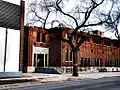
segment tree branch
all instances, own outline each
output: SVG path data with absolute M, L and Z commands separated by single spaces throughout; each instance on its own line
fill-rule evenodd
M 64 12 L 60 7 L 60 6 L 59 6 L 60 2 L 62 2 L 62 0 L 60 0 L 60 1 L 59 0 L 56 1 L 56 5 L 57 6 L 56 9 L 57 11 L 60 11 L 63 15 L 67 16 L 73 19 L 75 22 L 77 27 L 78 26 L 78 22 L 77 21 L 76 18 L 74 18 L 73 16 L 70 15 L 71 15 Z M 58 1 L 59 1 L 59 2 Z
M 77 44 L 76 49 L 80 48 L 78 47 L 82 45 L 85 40 L 85 37 L 81 37 L 81 39 Z
M 76 27 L 73 32 L 70 38 L 72 38 L 72 37 L 79 29 L 83 27 L 92 26 L 100 25 L 104 22 L 100 22 L 95 24 L 85 25 L 85 24 L 88 20 L 93 10 L 97 8 L 98 6 L 102 4 L 104 0 L 103 0 L 98 4 L 93 1 L 95 0 L 91 0 L 93 3 L 93 5 L 88 8 L 85 14 L 85 19 L 82 23 L 82 24 Z M 89 11 L 89 9 L 90 9 L 90 10 Z

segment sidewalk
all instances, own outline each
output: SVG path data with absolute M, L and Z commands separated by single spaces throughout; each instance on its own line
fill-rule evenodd
M 72 74 L 50 74 L 36 73 L 23 73 L 23 77 L 21 78 L 12 78 L 0 79 L 0 85 L 8 84 L 12 84 L 16 83 L 20 84 L 18 83 L 29 82 L 34 82 L 35 84 L 35 82 L 39 83 L 37 82 L 42 83 L 57 82 L 65 81 L 68 80 L 68 81 L 76 79 L 81 79 L 79 80 L 84 79 L 97 79 L 105 77 L 113 77 L 120 76 L 120 72 L 97 72 L 99 73 L 95 72 L 97 73 L 82 73 L 78 75 L 80 76 L 76 77 L 72 76 Z

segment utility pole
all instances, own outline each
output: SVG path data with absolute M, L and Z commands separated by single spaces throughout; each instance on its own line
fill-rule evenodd
M 22 0 L 20 2 L 20 48 L 19 52 L 20 50 L 19 55 L 19 70 L 22 71 L 23 69 L 22 70 L 23 66 L 23 53 L 24 39 L 24 14 L 25 2 Z

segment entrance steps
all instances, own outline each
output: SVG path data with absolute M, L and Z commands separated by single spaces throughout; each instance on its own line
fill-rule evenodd
M 58 67 L 36 67 L 35 70 L 35 72 L 39 73 L 43 73 L 54 74 L 61 74 L 62 73 L 60 68 Z

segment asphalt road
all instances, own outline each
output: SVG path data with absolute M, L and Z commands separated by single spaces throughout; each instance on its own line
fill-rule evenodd
M 0 89 L 1 90 L 120 90 L 120 77 L 115 77 L 113 78 L 104 78 L 96 80 L 79 80 L 67 81 L 60 83 L 44 84 L 39 84 L 26 86 L 13 88 L 10 88 L 6 89 L 8 88 Z

